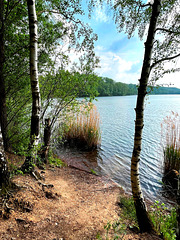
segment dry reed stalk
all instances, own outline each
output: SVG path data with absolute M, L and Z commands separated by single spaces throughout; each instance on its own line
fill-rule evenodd
M 173 111 L 171 116 L 167 116 L 165 120 L 164 119 L 165 128 L 164 130 L 162 125 L 163 133 L 165 132 L 165 142 L 164 157 L 164 161 L 165 173 L 166 173 L 174 169 L 175 170 L 179 171 L 180 167 L 180 117 L 177 112 L 175 114 Z
M 66 131 L 64 135 L 64 139 L 67 141 L 75 140 L 79 142 L 80 144 L 85 146 L 89 148 L 93 148 L 98 146 L 100 143 L 101 136 L 100 135 L 100 119 L 99 114 L 97 110 L 97 107 L 91 103 L 87 105 L 81 106 L 80 111 L 80 112 L 75 114 L 74 118 L 67 124 L 68 126 L 68 131 Z

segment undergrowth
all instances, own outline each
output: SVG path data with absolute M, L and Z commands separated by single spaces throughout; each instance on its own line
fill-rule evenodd
M 48 159 L 50 165 L 52 166 L 61 167 L 66 166 L 66 164 L 59 158 L 54 156 L 50 156 Z
M 166 207 L 164 203 L 160 203 L 159 201 L 155 201 L 154 205 L 151 206 L 150 216 L 156 230 L 158 234 L 162 235 L 165 240 L 175 240 L 176 238 L 176 210 L 177 209 L 173 208 L 170 210 Z
M 106 230 L 105 237 L 104 239 L 99 233 L 96 238 L 101 240 L 103 239 L 110 240 L 123 239 L 126 234 L 131 230 L 133 230 L 133 233 L 137 232 L 138 234 L 139 230 L 136 215 L 136 211 L 134 205 L 133 198 L 123 197 L 120 200 L 119 205 L 121 209 L 120 217 L 118 221 L 112 222 L 114 223 L 109 222 L 104 226 L 105 232 Z M 159 201 L 155 201 L 155 203 L 151 206 L 149 211 L 149 215 L 153 223 L 155 229 L 158 235 L 162 236 L 164 240 L 175 240 L 176 238 L 176 211 L 174 207 L 170 210 L 166 207 L 164 203 L 160 203 Z
M 134 207 L 133 198 L 121 197 L 118 205 L 120 206 L 121 210 L 120 217 L 118 221 L 112 222 L 114 223 L 108 222 L 104 227 L 105 231 L 105 239 L 108 240 L 114 240 L 119 239 L 117 240 L 123 239 L 126 234 L 128 229 L 138 229 L 137 219 L 136 216 L 136 212 Z M 101 240 L 104 239 L 99 233 L 96 238 Z

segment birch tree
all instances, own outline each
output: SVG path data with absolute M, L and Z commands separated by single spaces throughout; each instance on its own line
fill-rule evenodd
M 152 53 L 153 46 L 155 34 L 156 26 L 158 18 L 160 12 L 161 2 L 160 0 L 155 0 L 152 7 L 152 13 L 149 26 L 147 37 L 145 44 L 144 62 L 143 63 L 140 80 L 139 79 L 140 85 L 139 83 L 137 102 L 135 111 L 136 111 L 135 129 L 134 142 L 134 147 L 131 162 L 131 178 L 132 190 L 136 212 L 137 217 L 140 228 L 142 232 L 148 232 L 152 231 L 152 224 L 148 216 L 140 184 L 139 173 L 139 168 L 140 156 L 142 141 L 142 131 L 144 123 L 143 124 L 144 114 L 144 102 L 146 94 L 146 91 L 150 73 L 150 69 Z
M 116 14 L 115 19 L 121 30 L 126 25 L 127 34 L 128 33 L 130 37 L 137 27 L 138 29 L 140 38 L 142 38 L 148 22 L 148 29 L 145 44 L 145 48 L 143 64 L 141 72 L 141 76 L 139 80 L 139 84 L 137 100 L 135 111 L 136 111 L 134 146 L 131 162 L 131 176 L 132 192 L 138 221 L 141 232 L 149 232 L 153 231 L 153 227 L 148 215 L 140 184 L 139 173 L 140 156 L 143 136 L 142 132 L 144 125 L 144 102 L 147 91 L 147 86 L 150 82 L 150 80 L 154 83 L 166 73 L 173 72 L 180 69 L 165 69 L 163 66 L 164 62 L 173 60 L 180 56 L 179 50 L 179 46 L 180 34 L 179 36 L 180 20 L 178 11 L 179 1 L 167 1 L 155 0 L 143 5 L 143 1 L 120 1 L 124 3 L 117 2 L 115 6 Z M 124 23 L 119 13 L 126 10 L 130 12 L 126 15 Z M 129 2 L 129 6 L 122 5 Z M 157 33 L 161 34 L 158 38 Z M 131 18 L 132 22 L 129 22 Z
M 141 149 L 142 141 L 143 137 L 142 132 L 144 125 L 144 102 L 147 91 L 147 85 L 154 85 L 158 79 L 171 72 L 179 71 L 179 68 L 175 66 L 170 67 L 165 64 L 168 62 L 174 62 L 180 55 L 179 47 L 180 39 L 180 29 L 179 0 L 155 0 L 145 3 L 141 0 L 118 0 L 114 1 L 107 1 L 108 5 L 110 3 L 114 13 L 114 19 L 118 29 L 120 32 L 124 30 L 130 39 L 135 33 L 138 33 L 140 39 L 145 39 L 145 45 L 144 58 L 139 82 L 137 102 L 135 109 L 136 113 L 134 141 L 134 147 L 131 162 L 131 174 L 132 192 L 138 221 L 141 232 L 149 232 L 153 231 L 152 224 L 148 216 L 148 215 L 140 184 L 139 173 L 139 168 Z M 90 3 L 90 11 L 96 5 L 97 1 L 93 0 Z
M 29 26 L 30 48 L 30 80 L 31 84 L 32 100 L 32 106 L 31 123 L 30 144 L 29 151 L 29 155 L 26 159 L 24 165 L 23 163 L 22 169 L 26 170 L 26 171 L 33 168 L 33 164 L 35 160 L 36 156 L 37 148 L 39 142 L 40 130 L 40 93 L 38 77 L 38 63 L 37 42 L 38 37 L 37 32 L 37 20 L 35 4 L 35 0 L 27 0 L 28 12 L 29 22 Z
M 37 20 L 35 4 L 35 0 L 27 0 L 28 10 L 29 22 L 29 26 L 30 46 L 30 79 L 31 83 L 32 99 L 32 106 L 31 127 L 31 146 L 37 146 L 39 141 L 40 127 L 40 119 L 39 121 L 40 115 L 40 93 L 38 77 L 38 63 L 37 42 L 38 38 L 37 31 Z

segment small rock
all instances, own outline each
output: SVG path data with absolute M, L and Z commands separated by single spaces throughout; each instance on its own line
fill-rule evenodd
M 25 223 L 24 228 L 28 228 L 30 225 L 31 224 L 26 224 Z

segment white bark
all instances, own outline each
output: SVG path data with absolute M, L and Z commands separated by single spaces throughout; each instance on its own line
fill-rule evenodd
M 38 50 L 37 42 L 38 38 L 37 29 L 37 18 L 35 4 L 35 0 L 27 0 L 28 10 L 29 20 L 29 24 L 30 44 L 30 78 L 31 82 L 32 100 L 32 107 L 31 128 L 31 147 L 35 146 L 37 145 L 39 141 L 40 127 L 40 119 L 40 93 L 38 77 L 38 57 L 37 48 Z
M 152 6 L 152 14 L 150 22 L 149 27 L 147 38 L 145 44 L 145 51 L 144 58 L 141 75 L 140 81 L 140 85 L 138 89 L 138 94 L 137 98 L 136 111 L 135 132 L 134 139 L 134 147 L 131 162 L 131 178 L 132 192 L 136 209 L 136 213 L 140 229 L 143 232 L 152 232 L 152 224 L 148 215 L 140 184 L 139 173 L 139 166 L 141 150 L 142 142 L 142 132 L 144 124 L 144 99 L 145 99 L 150 72 L 151 59 L 153 48 L 153 43 L 155 35 L 156 26 L 158 18 L 160 11 L 161 4 L 161 0 L 155 0 Z

